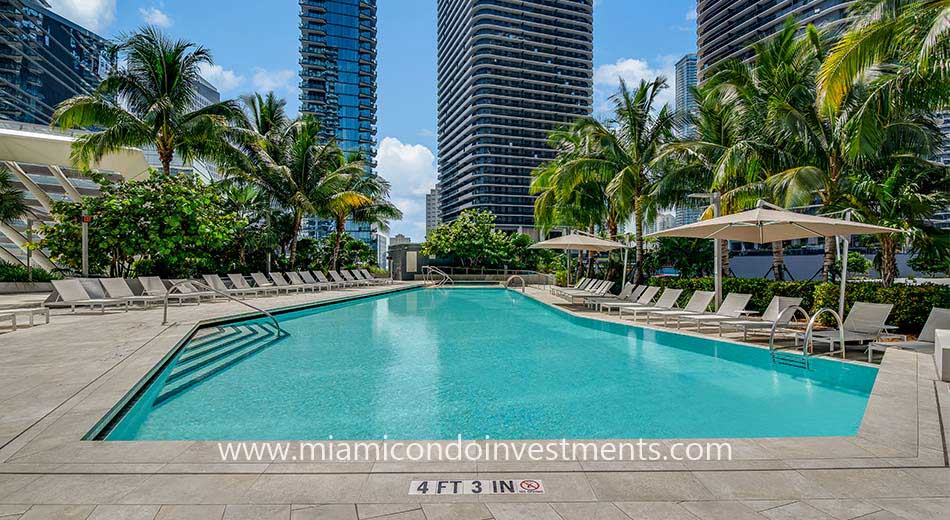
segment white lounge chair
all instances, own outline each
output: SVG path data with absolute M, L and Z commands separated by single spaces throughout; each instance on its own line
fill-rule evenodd
M 868 348 L 868 362 L 872 363 L 874 352 L 883 352 L 890 348 L 894 348 L 903 350 L 928 351 L 932 352 L 935 347 L 935 342 L 936 330 L 950 330 L 950 309 L 934 307 L 925 323 L 917 340 L 911 341 L 906 340 L 890 342 L 872 342 Z
M 749 332 L 766 329 L 770 330 L 777 322 L 777 328 L 786 325 L 791 321 L 793 313 L 790 312 L 782 316 L 784 310 L 801 304 L 802 298 L 774 296 L 761 318 L 755 318 L 719 321 L 719 334 L 721 337 L 726 330 L 743 331 L 743 340 L 747 340 Z
M 714 313 L 694 315 L 684 315 L 676 316 L 676 325 L 678 329 L 683 324 L 696 324 L 696 330 L 701 331 L 702 326 L 706 324 L 715 324 L 721 321 L 734 320 L 741 318 L 749 301 L 751 300 L 752 294 L 730 293 L 724 299 L 719 309 Z
M 662 319 L 662 324 L 666 326 L 669 320 L 683 316 L 698 315 L 705 313 L 715 297 L 715 292 L 711 291 L 695 291 L 691 296 L 689 300 L 682 310 L 668 310 L 646 311 L 647 319 L 647 323 L 650 323 L 652 318 L 656 317 Z
M 337 287 L 346 287 L 346 282 L 341 280 L 332 280 L 328 279 L 324 273 L 320 271 L 313 271 L 314 275 L 319 282 L 327 284 L 332 288 Z
M 301 287 L 305 290 L 310 290 L 316 292 L 322 289 L 322 286 L 319 284 L 311 284 L 304 281 L 297 272 L 286 272 L 284 274 L 291 284 L 292 285 Z
M 558 296 L 568 291 L 575 290 L 579 291 L 589 289 L 592 285 L 598 281 L 593 279 L 587 278 L 581 278 L 574 286 L 570 287 L 551 287 L 551 294 Z
M 634 301 L 634 295 L 632 294 L 629 301 L 607 302 L 601 304 L 601 310 L 606 309 L 608 315 L 612 309 L 618 309 L 626 307 L 639 306 L 648 307 L 661 289 L 655 286 L 647 286 Z
M 200 306 L 201 301 L 201 296 L 196 294 L 192 294 L 181 292 L 176 292 L 167 294 L 168 289 L 159 277 L 139 277 L 139 280 L 143 287 L 146 296 L 160 296 L 164 299 L 167 295 L 168 300 L 177 302 L 179 306 L 188 301 L 193 301 Z
M 571 304 L 575 304 L 579 300 L 584 303 L 588 298 L 603 297 L 609 294 L 610 289 L 615 285 L 615 282 L 609 281 L 605 281 L 589 292 L 579 293 L 572 292 L 565 295 Z
M 250 295 L 253 296 L 259 294 L 255 289 L 231 288 L 226 285 L 219 275 L 213 274 L 205 274 L 203 277 L 207 285 L 213 289 L 232 296 L 242 297 Z
M 359 286 L 370 285 L 371 282 L 356 276 L 349 271 L 344 269 L 338 270 L 342 276 L 348 281 L 354 283 Z
M 861 302 L 856 302 L 850 310 L 843 324 L 844 342 L 865 344 L 879 340 L 884 328 L 888 317 L 893 308 L 893 304 L 880 304 Z M 827 343 L 830 350 L 834 350 L 834 346 L 841 341 L 841 335 L 838 329 L 831 330 L 813 331 L 812 340 Z M 799 332 L 795 334 L 796 339 L 803 339 L 805 332 Z
M 328 274 L 332 279 L 335 282 L 339 284 L 344 287 L 352 286 L 357 284 L 344 278 L 341 274 L 336 271 L 329 270 Z
M 370 272 L 364 268 L 359 270 L 365 278 L 374 280 L 381 284 L 391 284 L 394 282 L 392 278 L 377 278 Z
M 0 320 L 10 320 L 11 322 L 12 331 L 16 331 L 18 327 L 17 316 L 20 315 L 27 315 L 30 327 L 35 326 L 35 317 L 40 316 L 45 318 L 45 323 L 49 325 L 49 309 L 42 307 L 36 307 L 34 308 L 24 308 L 6 309 L 0 310 Z
M 137 303 L 142 304 L 142 308 L 146 308 L 151 304 L 162 304 L 164 300 L 161 296 L 149 295 L 135 295 L 125 279 L 121 278 L 105 278 L 99 280 L 107 295 L 111 298 L 127 301 L 131 305 Z
M 599 307 L 600 304 L 604 302 L 619 301 L 627 300 L 638 286 L 630 283 L 626 283 L 619 294 L 615 296 L 613 295 L 607 295 L 600 297 L 587 298 L 586 305 L 593 308 Z
M 369 285 L 378 285 L 382 283 L 382 281 L 376 279 L 370 275 L 369 276 L 365 274 L 359 269 L 351 269 L 350 272 L 352 276 L 358 279 L 365 281 Z
M 633 314 L 633 319 L 636 320 L 640 314 L 646 313 L 651 311 L 670 310 L 674 308 L 677 301 L 684 291 L 681 289 L 666 288 L 657 300 L 653 306 L 627 306 L 619 307 L 619 317 L 623 317 L 624 311 Z
M 271 272 L 270 276 L 274 283 L 276 287 L 287 292 L 300 292 L 305 291 L 306 288 L 292 285 L 283 277 L 282 273 L 278 272 Z
M 53 280 L 52 283 L 60 299 L 59 301 L 45 303 L 45 307 L 58 307 L 62 308 L 69 307 L 73 313 L 77 307 L 87 307 L 93 310 L 98 307 L 103 314 L 106 307 L 123 307 L 127 312 L 129 308 L 129 303 L 121 299 L 107 298 L 92 298 L 78 279 L 69 279 L 67 280 Z
M 325 289 L 330 289 L 332 284 L 321 282 L 315 279 L 309 271 L 299 271 L 297 274 L 305 283 L 313 285 L 318 286 L 320 290 Z
M 227 275 L 232 284 L 236 288 L 251 291 L 255 291 L 256 294 L 262 294 L 266 296 L 269 294 L 279 294 L 279 290 L 275 287 L 252 287 L 247 281 L 243 275 L 235 273 Z

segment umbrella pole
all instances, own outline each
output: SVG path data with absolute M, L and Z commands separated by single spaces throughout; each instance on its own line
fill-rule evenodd
M 842 236 L 843 243 L 841 251 L 842 251 L 842 268 L 839 295 L 839 299 L 838 312 L 840 319 L 844 319 L 845 298 L 848 270 L 849 241 L 850 236 Z M 851 211 L 845 211 L 845 221 L 851 221 Z
M 625 247 L 624 250 L 624 258 L 622 278 L 622 283 L 621 287 L 626 287 L 626 279 L 628 264 L 628 257 L 629 249 Z
M 715 310 L 718 311 L 722 302 L 722 266 L 721 241 L 718 239 L 714 239 L 714 268 L 715 276 L 714 280 L 715 302 Z M 721 216 L 721 201 L 720 194 L 717 192 L 712 194 L 712 199 L 715 218 Z

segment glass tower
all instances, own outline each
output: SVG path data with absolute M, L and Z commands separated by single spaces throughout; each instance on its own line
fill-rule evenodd
M 101 71 L 107 70 L 109 65 L 104 56 L 107 43 L 103 38 L 52 12 L 45 0 L 0 0 L 0 25 L 4 33 L 0 41 L 0 119 L 36 124 L 49 124 L 53 112 L 59 103 L 76 95 L 90 93 L 99 86 Z
M 752 46 L 780 30 L 787 19 L 793 17 L 802 24 L 840 26 L 847 18 L 848 10 L 854 2 L 850 0 L 698 0 L 697 12 L 698 74 L 700 82 L 705 78 L 706 71 L 719 62 L 735 58 L 744 60 L 752 57 Z
M 488 210 L 495 214 L 498 226 L 503 229 L 533 233 L 533 197 L 529 194 L 530 174 L 540 164 L 553 158 L 556 153 L 546 145 L 550 130 L 592 113 L 593 0 L 438 0 L 438 124 L 440 221 L 452 222 L 466 209 Z
M 697 54 L 687 54 L 675 64 L 675 108 L 677 116 L 677 130 L 681 136 L 692 138 L 696 136 L 696 128 L 688 116 L 697 110 L 697 103 L 692 89 L 697 86 Z
M 345 151 L 360 151 L 368 161 L 375 156 L 376 116 L 376 0 L 300 0 L 300 114 L 315 116 L 320 121 L 324 139 L 335 138 Z

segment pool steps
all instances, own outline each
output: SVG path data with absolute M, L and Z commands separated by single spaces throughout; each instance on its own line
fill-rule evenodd
M 280 338 L 275 328 L 267 323 L 253 323 L 255 324 L 221 327 L 216 331 L 191 341 L 179 356 L 166 380 L 163 389 L 153 403 L 157 406 L 192 386 L 232 366 L 277 342 Z

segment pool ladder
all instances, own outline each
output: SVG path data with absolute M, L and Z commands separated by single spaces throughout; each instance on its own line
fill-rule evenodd
M 840 354 L 843 360 L 845 353 L 844 328 L 839 314 L 831 308 L 822 308 L 811 317 L 801 306 L 792 306 L 783 310 L 773 324 L 770 331 L 769 348 L 772 362 L 775 364 L 810 370 L 810 359 L 814 356 L 813 339 L 814 327 L 819 317 L 824 314 L 832 314 L 838 326 L 840 345 L 840 350 L 831 350 L 823 355 Z M 799 350 L 797 335 L 795 345 L 782 347 L 775 344 L 775 336 L 780 323 L 788 323 L 784 319 L 790 311 L 789 322 L 795 315 L 800 313 L 808 322 L 801 347 L 801 354 L 790 352 Z
M 439 281 L 435 282 L 434 287 L 441 287 L 447 284 L 450 284 L 454 285 L 454 280 L 446 273 L 440 269 L 434 266 L 430 266 L 423 266 L 424 280 L 427 283 L 432 282 L 432 275 L 436 274 L 442 277 Z

